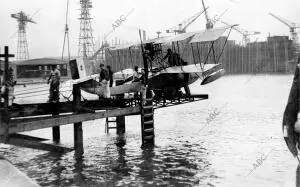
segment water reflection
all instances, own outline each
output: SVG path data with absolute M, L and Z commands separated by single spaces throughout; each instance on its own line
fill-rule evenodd
M 36 180 L 39 184 L 46 185 L 60 185 L 63 180 L 64 176 L 64 170 L 67 168 L 64 166 L 63 155 L 64 154 L 58 153 L 46 153 L 37 156 L 27 162 L 15 164 L 18 166 L 16 167 L 26 168 L 28 171 L 28 175 L 32 178 Z
M 86 177 L 83 173 L 83 169 L 87 167 L 85 166 L 84 161 L 84 157 L 80 157 L 82 158 L 75 158 L 75 162 L 73 171 L 74 175 L 74 183 L 79 186 L 85 182 L 86 181 Z
M 284 186 L 286 180 L 295 182 L 294 160 L 290 159 L 290 154 L 286 152 L 286 147 L 283 143 L 281 129 L 277 128 L 281 122 L 282 115 L 292 78 L 288 76 L 271 76 L 253 77 L 252 82 L 244 83 L 250 76 L 227 76 L 212 84 L 201 88 L 196 83 L 193 89 L 198 93 L 210 93 L 210 100 L 192 103 L 179 106 L 162 109 L 156 111 L 155 131 L 157 135 L 155 142 L 156 146 L 150 149 L 141 149 L 140 126 L 140 117 L 126 117 L 126 142 L 120 147 L 116 146 L 115 135 L 106 135 L 99 132 L 96 125 L 84 125 L 84 133 L 84 158 L 75 160 L 73 152 L 63 155 L 45 154 L 27 149 L 17 148 L 13 146 L 5 147 L 0 147 L 0 154 L 2 153 L 30 177 L 37 180 L 41 186 L 153 186 L 157 185 L 170 186 L 240 186 L 242 183 L 244 187 L 257 186 Z M 279 149 L 277 154 L 272 154 L 273 159 L 268 159 L 249 178 L 245 177 L 250 170 L 253 162 L 261 150 L 269 149 L 270 145 Z M 210 114 L 209 108 L 218 108 L 219 112 L 225 103 L 229 103 L 214 120 L 209 119 L 209 124 L 200 133 L 199 131 L 208 121 L 206 120 Z M 73 129 L 71 125 L 65 129 L 65 134 L 73 134 Z M 66 139 L 66 144 L 73 144 L 72 136 Z M 41 137 L 51 134 L 51 129 L 47 132 L 42 131 Z M 297 175 L 297 183 L 299 187 L 300 171 L 298 166 Z M 270 140 L 270 136 L 279 138 Z
M 146 182 L 153 181 L 155 173 L 154 172 L 154 166 L 153 159 L 155 155 L 153 149 L 155 148 L 152 146 L 148 147 L 145 147 L 142 151 L 141 159 L 141 163 L 137 165 L 139 172 L 138 171 L 139 177 L 139 179 L 140 177 L 142 181 Z

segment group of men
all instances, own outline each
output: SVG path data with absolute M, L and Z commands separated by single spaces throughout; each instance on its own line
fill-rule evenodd
M 110 96 L 110 87 L 114 86 L 113 85 L 114 80 L 113 77 L 114 72 L 112 70 L 111 66 L 107 65 L 105 68 L 104 64 L 100 64 L 100 73 L 99 78 L 100 86 L 101 86 L 103 91 L 103 95 L 101 95 L 105 98 L 109 98 Z M 139 81 L 142 75 L 141 74 L 139 71 L 139 70 L 138 66 L 135 66 L 132 78 L 130 78 L 130 80 L 135 81 Z
M 101 97 L 108 98 L 110 97 L 110 87 L 114 86 L 113 85 L 113 72 L 111 68 L 111 66 L 107 65 L 105 68 L 104 64 L 100 64 L 100 70 L 99 79 L 100 87 L 102 88 L 103 94 L 102 93 Z
M 113 76 L 114 72 L 112 70 L 111 66 L 107 65 L 106 68 L 104 64 L 100 64 L 100 68 L 99 81 L 100 87 L 102 87 L 103 93 L 102 97 L 107 98 L 111 97 L 110 96 L 110 87 L 112 87 L 114 82 Z M 48 84 L 50 84 L 50 88 L 49 101 L 50 102 L 54 103 L 59 101 L 59 96 L 60 76 L 60 71 L 58 70 L 56 65 L 53 65 L 52 68 L 50 75 L 48 79 Z M 139 72 L 138 66 L 135 66 L 132 80 L 134 81 L 138 81 L 140 79 L 141 75 Z

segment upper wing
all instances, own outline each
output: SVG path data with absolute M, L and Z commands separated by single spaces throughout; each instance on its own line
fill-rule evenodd
M 159 73 L 161 74 L 168 73 L 197 73 L 210 74 L 215 71 L 217 70 L 215 69 L 221 69 L 221 64 L 204 64 L 206 65 L 201 64 L 197 63 L 199 64 L 194 64 L 183 66 L 178 66 L 170 67 L 160 71 Z

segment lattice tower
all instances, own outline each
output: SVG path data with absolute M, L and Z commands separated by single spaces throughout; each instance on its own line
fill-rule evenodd
M 26 27 L 28 22 L 32 23 L 36 23 L 23 12 L 22 11 L 16 14 L 11 14 L 11 17 L 17 20 L 18 24 L 18 34 L 17 53 L 17 60 L 28 60 L 29 58 L 29 54 L 27 38 L 26 33 Z
M 94 46 L 93 30 L 91 25 L 91 21 L 92 19 L 90 15 L 90 11 L 92 7 L 92 3 L 91 0 L 80 0 L 81 9 L 80 18 L 79 17 L 80 23 L 80 32 L 79 37 L 78 56 L 80 57 L 87 58 L 92 57 L 95 51 Z

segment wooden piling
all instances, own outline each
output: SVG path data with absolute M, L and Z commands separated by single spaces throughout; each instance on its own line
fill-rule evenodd
M 52 127 L 52 134 L 53 140 L 55 143 L 59 143 L 60 141 L 60 127 L 58 126 L 54 126 L 56 127 Z
M 0 123 L 0 130 L 2 135 L 1 140 L 3 142 L 8 142 L 9 134 L 9 125 L 8 127 L 9 119 L 9 109 L 8 111 L 9 103 L 9 98 L 8 89 L 6 86 L 6 90 L 4 96 L 3 94 L 4 100 L 4 104 L 3 108 L 1 112 Z M 4 85 L 8 80 L 9 76 L 9 58 L 11 58 L 15 56 L 11 54 L 9 54 L 9 50 L 8 46 L 5 46 L 4 54 L 0 54 L 0 57 L 4 57 L 4 74 L 3 81 Z
M 76 157 L 80 157 L 82 156 L 84 152 L 83 147 L 83 135 L 82 126 L 82 122 L 76 122 L 78 123 L 74 123 L 74 143 L 75 155 Z M 73 109 L 74 113 L 79 113 L 81 101 L 81 93 L 80 86 L 78 85 L 73 85 Z
M 52 128 L 52 134 L 53 140 L 56 144 L 57 143 L 60 141 L 60 128 L 59 126 L 55 126 L 53 127 Z M 59 104 L 58 102 L 56 103 L 52 103 L 52 116 L 58 116 L 59 114 Z
M 119 135 L 121 135 L 125 133 L 125 116 L 118 116 L 117 118 L 116 116 L 116 121 L 117 129 L 116 133 Z

